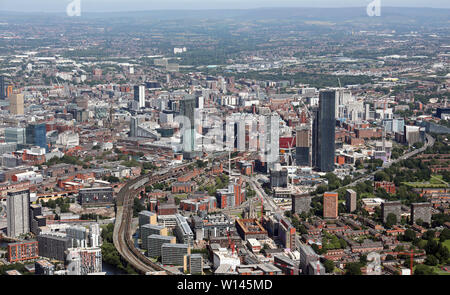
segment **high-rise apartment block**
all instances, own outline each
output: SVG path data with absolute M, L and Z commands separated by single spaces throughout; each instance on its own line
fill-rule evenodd
M 29 216 L 30 210 L 30 190 L 20 190 L 22 191 L 8 192 L 7 197 L 7 232 L 8 236 L 13 237 L 17 237 L 22 234 L 30 233 L 30 220 Z
M 325 192 L 323 196 L 323 217 L 326 218 L 334 218 L 334 219 L 338 217 L 338 193 L 336 192 Z

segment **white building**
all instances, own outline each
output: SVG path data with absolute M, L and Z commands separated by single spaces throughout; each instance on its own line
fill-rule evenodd
M 94 273 L 98 273 L 102 272 L 102 256 L 100 248 L 70 248 L 66 257 L 66 261 L 68 262 L 67 270 L 69 275 L 86 275 Z
M 56 144 L 64 146 L 66 148 L 72 148 L 79 145 L 79 136 L 78 134 L 71 131 L 65 131 L 67 132 L 60 133 L 56 142 Z

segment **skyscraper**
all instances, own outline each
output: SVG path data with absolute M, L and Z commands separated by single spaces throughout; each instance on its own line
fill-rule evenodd
M 7 232 L 8 236 L 13 237 L 17 237 L 22 234 L 30 232 L 29 216 L 30 206 L 30 194 L 29 190 L 21 190 L 23 191 L 8 192 L 7 197 Z
M 24 113 L 24 98 L 23 94 L 21 94 L 13 93 L 9 98 L 10 102 L 10 106 L 9 109 L 11 114 L 18 115 L 23 115 Z
M 312 158 L 312 163 L 314 167 L 323 172 L 327 172 L 334 171 L 335 145 L 335 106 L 336 92 L 332 90 L 320 91 L 319 100 L 319 105 L 318 109 L 314 110 L 313 135 L 313 141 L 312 145 L 313 149 Z
M 25 128 L 17 128 L 13 127 L 11 128 L 6 128 L 5 131 L 5 142 L 11 142 L 19 144 L 17 145 L 25 144 L 25 137 L 26 139 L 25 132 Z
M 139 122 L 139 119 L 136 117 L 131 117 L 130 122 L 130 130 L 129 137 L 136 137 L 137 135 L 137 130 Z
M 310 166 L 311 164 L 310 149 L 311 146 L 310 133 L 311 132 L 309 124 L 303 124 L 297 128 L 296 133 L 296 164 L 299 166 Z
M 195 147 L 195 128 L 194 124 L 195 116 L 194 117 L 195 111 L 195 107 L 196 103 L 195 96 L 191 95 L 186 95 L 183 100 L 180 101 L 180 115 L 186 117 L 188 120 L 189 126 L 185 126 L 182 130 L 185 132 L 182 135 L 183 151 L 188 152 L 194 151 Z
M 139 108 L 144 108 L 145 106 L 145 85 L 137 85 L 135 86 L 134 87 L 134 100 L 138 102 L 139 104 Z
M 326 218 L 337 218 L 338 216 L 338 193 L 336 192 L 325 192 L 323 196 L 323 217 Z
M 46 125 L 44 124 L 31 124 L 26 127 L 26 143 L 29 144 L 37 146 L 48 149 L 46 137 Z
M 346 204 L 347 212 L 350 213 L 351 213 L 356 210 L 357 194 L 354 190 L 351 189 L 347 189 L 346 192 Z
M 5 85 L 4 76 L 0 76 L 0 100 L 4 100 L 6 98 L 6 94 L 5 91 L 6 93 Z

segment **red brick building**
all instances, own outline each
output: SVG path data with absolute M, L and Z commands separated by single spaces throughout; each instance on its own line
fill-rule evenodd
M 38 242 L 36 241 L 28 241 L 24 242 L 12 243 L 8 244 L 8 251 L 7 249 L 8 257 L 8 262 L 15 262 L 29 260 L 38 258 Z
M 326 218 L 334 218 L 334 219 L 338 217 L 338 193 L 336 192 L 325 192 L 323 196 L 323 217 Z
M 377 190 L 379 188 L 384 188 L 387 193 L 391 194 L 395 194 L 396 192 L 396 188 L 394 182 L 380 181 L 374 183 L 375 190 Z

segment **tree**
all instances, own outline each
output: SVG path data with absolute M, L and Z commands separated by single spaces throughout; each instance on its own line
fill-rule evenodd
M 393 255 L 389 254 L 388 254 L 385 259 L 386 261 L 390 261 L 395 260 L 395 257 Z
M 333 261 L 328 259 L 326 260 L 325 260 L 323 264 L 327 273 L 332 273 L 334 271 L 335 265 Z
M 414 240 L 416 237 L 416 233 L 411 229 L 407 229 L 404 234 L 404 237 L 405 241 L 414 241 Z
M 443 241 L 450 239 L 450 229 L 446 228 L 444 228 L 441 232 L 439 237 L 441 242 L 445 242 Z
M 426 265 L 435 266 L 439 263 L 439 260 L 435 257 L 437 256 L 432 255 L 428 255 L 425 261 L 425 263 Z
M 390 181 L 390 177 L 389 176 L 386 172 L 382 171 L 378 171 L 380 172 L 376 172 L 374 176 L 374 180 L 377 181 Z
M 391 227 L 397 223 L 397 218 L 395 214 L 391 213 L 389 213 L 386 218 L 386 222 L 385 225 L 389 228 L 393 228 Z
M 433 267 L 428 266 L 423 264 L 420 264 L 416 266 L 414 273 L 414 275 L 435 275 L 435 271 L 434 271 Z
M 354 263 L 347 263 L 345 267 L 346 273 L 344 274 L 349 275 L 362 275 L 361 268 L 360 264 L 358 263 L 352 262 Z

